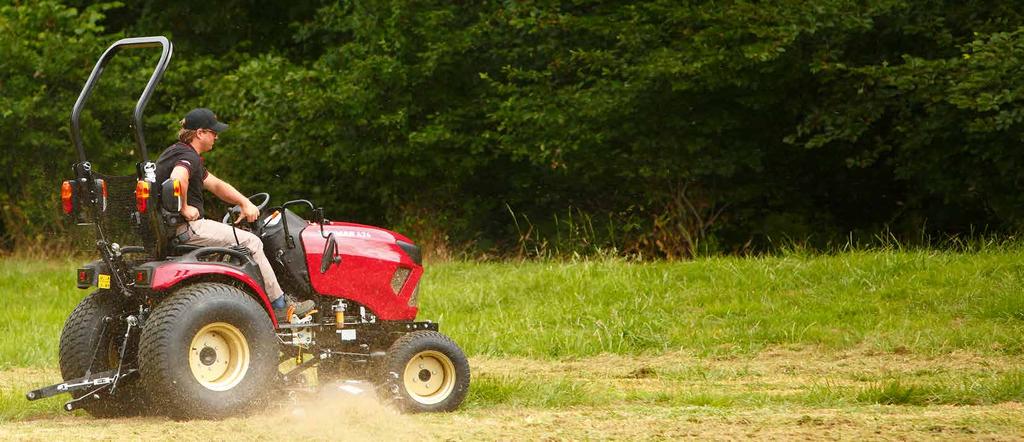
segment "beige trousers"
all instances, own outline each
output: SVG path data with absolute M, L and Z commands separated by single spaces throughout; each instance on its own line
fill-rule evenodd
M 256 235 L 241 229 L 233 229 L 230 225 L 208 219 L 200 219 L 179 227 L 178 234 L 183 233 L 187 227 L 190 235 L 187 245 L 226 247 L 235 245 L 235 234 L 240 244 L 253 251 L 253 258 L 261 271 L 268 297 L 272 301 L 280 297 L 283 293 L 275 274 L 263 250 L 263 243 Z

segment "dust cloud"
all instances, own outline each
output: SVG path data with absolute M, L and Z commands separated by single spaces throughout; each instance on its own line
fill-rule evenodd
M 424 435 L 419 426 L 411 417 L 400 413 L 394 408 L 379 401 L 372 385 L 358 382 L 333 382 L 319 388 L 317 393 L 295 395 L 278 403 L 272 410 L 250 416 L 244 420 L 248 434 L 276 434 L 283 437 L 298 437 L 315 440 L 422 440 Z

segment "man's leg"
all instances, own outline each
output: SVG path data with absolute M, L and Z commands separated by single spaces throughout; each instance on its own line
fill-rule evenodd
M 283 293 L 275 274 L 264 253 L 262 241 L 255 234 L 239 229 L 233 229 L 229 225 L 209 219 L 201 219 L 188 223 L 191 227 L 190 237 L 186 244 L 202 246 L 218 246 L 222 247 L 235 245 L 235 234 L 242 245 L 253 251 L 253 258 L 259 268 L 263 278 L 266 292 L 270 301 L 276 301 Z

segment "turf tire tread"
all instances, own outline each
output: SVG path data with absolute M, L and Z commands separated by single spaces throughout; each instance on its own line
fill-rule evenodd
M 405 334 L 397 340 L 390 346 L 383 366 L 385 367 L 383 383 L 386 399 L 392 402 L 405 412 L 445 412 L 452 411 L 458 407 L 468 394 L 470 376 L 468 361 L 454 340 L 439 332 L 428 330 L 422 330 Z M 404 367 L 412 355 L 408 354 L 415 347 L 420 346 L 423 342 L 428 340 L 451 346 L 456 352 L 452 361 L 455 366 L 457 388 L 447 400 L 439 404 L 423 405 L 405 397 L 401 394 L 396 395 L 392 392 L 396 386 L 401 389 L 401 378 L 400 367 Z M 459 373 L 462 363 L 465 368 L 465 373 Z
M 154 307 L 142 333 L 139 350 L 140 368 L 145 386 L 162 412 L 174 418 L 223 418 L 252 407 L 262 400 L 260 396 L 276 373 L 277 347 L 271 321 L 265 310 L 247 293 L 231 285 L 209 282 L 184 285 Z M 232 308 L 246 316 L 254 341 L 250 341 L 250 351 L 254 358 L 261 357 L 252 361 L 246 379 L 251 379 L 250 387 L 242 390 L 231 390 L 242 395 L 225 402 L 218 400 L 212 402 L 198 383 L 194 384 L 180 358 L 172 355 L 181 349 L 182 343 L 175 340 L 187 339 L 182 336 L 184 324 L 196 322 L 197 306 L 218 305 L 222 308 Z M 175 384 L 174 378 L 186 384 Z M 229 300 L 232 304 L 225 305 L 224 300 Z M 244 401 L 240 397 L 252 398 Z M 257 393 L 252 393 L 254 387 Z

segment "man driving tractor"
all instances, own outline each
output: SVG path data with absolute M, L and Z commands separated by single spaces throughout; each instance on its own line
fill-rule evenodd
M 201 246 L 233 246 L 235 241 L 251 250 L 264 280 L 266 292 L 274 310 L 275 316 L 281 320 L 286 320 L 287 307 L 294 305 L 296 315 L 303 316 L 314 308 L 315 302 L 308 300 L 296 303 L 285 296 L 274 272 L 263 250 L 263 243 L 256 235 L 244 230 L 235 229 L 229 225 L 205 218 L 203 189 L 207 190 L 225 202 L 238 205 L 241 209 L 240 215 L 235 224 L 241 221 L 256 222 L 259 216 L 259 210 L 253 203 L 230 184 L 209 173 L 205 167 L 201 154 L 212 150 L 219 134 L 228 129 L 228 125 L 220 122 L 211 110 L 204 108 L 190 110 L 180 122 L 181 127 L 178 134 L 178 142 L 163 151 L 156 163 L 156 182 L 162 182 L 170 177 L 188 185 L 181 186 L 185 203 L 180 212 L 186 222 L 177 227 L 176 234 L 180 243 Z
M 70 313 L 61 332 L 59 351 L 61 382 L 27 392 L 25 398 L 32 401 L 69 393 L 72 398 L 61 407 L 66 411 L 83 410 L 97 417 L 122 417 L 152 411 L 178 419 L 218 419 L 261 407 L 279 393 L 297 394 L 331 390 L 351 377 L 372 382 L 380 398 L 409 412 L 443 412 L 455 410 L 467 396 L 470 379 L 468 358 L 452 339 L 439 332 L 437 322 L 415 320 L 419 311 L 419 283 L 424 271 L 420 247 L 400 233 L 373 226 L 325 219 L 323 209 L 302 198 L 286 202 L 261 221 L 259 211 L 271 201 L 268 193 L 255 194 L 252 201 L 205 169 L 201 155 L 212 150 L 219 134 L 228 128 L 208 109 L 193 109 L 180 121 L 179 142 L 166 149 L 154 164 L 144 143 L 144 109 L 170 61 L 173 46 L 165 36 L 121 38 L 103 51 L 71 112 L 71 140 L 77 154 L 73 177 L 60 183 L 61 207 L 67 220 L 92 225 L 98 257 L 75 270 L 77 288 L 91 290 Z M 132 114 L 138 160 L 133 176 L 108 175 L 94 169 L 85 149 L 79 119 L 107 63 L 121 50 L 159 49 L 161 54 Z M 220 223 L 205 219 L 203 189 L 234 205 Z M 256 234 L 232 229 L 232 216 L 254 223 Z M 303 370 L 316 369 L 317 387 L 299 381 Z M 303 362 L 282 373 L 282 352 Z M 313 219 L 306 219 L 287 209 L 291 206 L 309 207 Z M 303 320 L 290 322 L 289 307 L 295 308 Z M 313 299 L 296 305 L 290 295 Z

